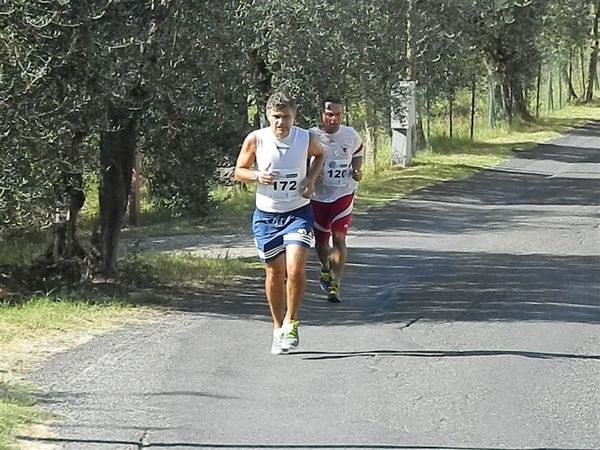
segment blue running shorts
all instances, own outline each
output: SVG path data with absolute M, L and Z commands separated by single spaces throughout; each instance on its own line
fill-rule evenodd
M 310 248 L 313 243 L 313 226 L 314 220 L 312 208 L 310 204 L 300 208 L 283 213 L 276 213 L 266 212 L 256 209 L 253 214 L 252 229 L 259 258 L 264 262 L 271 262 L 285 251 L 286 246 L 292 244 L 299 245 Z

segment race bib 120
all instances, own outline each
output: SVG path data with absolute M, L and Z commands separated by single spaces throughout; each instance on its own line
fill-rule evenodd
M 323 184 L 327 186 L 334 187 L 345 187 L 348 185 L 349 175 L 350 168 L 347 160 L 339 160 L 331 159 L 326 162 L 324 169 L 324 173 Z

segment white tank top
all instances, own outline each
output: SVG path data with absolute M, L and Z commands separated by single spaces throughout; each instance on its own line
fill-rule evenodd
M 275 137 L 270 127 L 259 129 L 254 132 L 256 139 L 256 169 L 261 170 L 271 170 L 277 174 L 277 180 L 270 186 L 257 184 L 256 197 L 256 206 L 260 211 L 281 213 L 291 211 L 309 204 L 309 199 L 302 197 L 301 184 L 306 176 L 308 163 L 309 131 L 293 126 L 287 138 L 280 140 Z

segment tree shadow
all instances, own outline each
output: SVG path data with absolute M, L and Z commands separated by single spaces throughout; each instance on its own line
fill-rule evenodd
M 359 325 L 375 323 L 409 324 L 415 321 L 474 321 L 492 322 L 517 321 L 600 323 L 600 256 L 513 255 L 508 254 L 459 252 L 452 251 L 400 250 L 385 248 L 352 248 L 350 252 L 342 294 L 349 293 L 340 304 L 329 304 L 318 286 L 318 264 L 313 256 L 309 262 L 307 289 L 301 312 L 303 322 L 314 325 Z M 257 270 L 256 275 L 224 287 L 158 286 L 141 294 L 133 292 L 131 299 L 132 303 L 161 305 L 181 311 L 225 318 L 270 321 L 264 290 L 262 270 Z
M 595 147 L 586 147 L 579 145 L 562 145 L 556 140 L 555 143 L 541 144 L 532 149 L 516 152 L 517 159 L 542 160 L 548 160 L 572 164 L 585 163 L 600 163 L 600 150 Z

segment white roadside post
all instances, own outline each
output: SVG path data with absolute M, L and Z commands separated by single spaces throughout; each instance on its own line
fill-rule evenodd
M 401 81 L 398 86 L 399 110 L 392 107 L 391 119 L 392 141 L 392 163 L 404 167 L 410 166 L 412 159 L 416 152 L 417 146 L 416 121 L 416 83 L 413 81 Z

